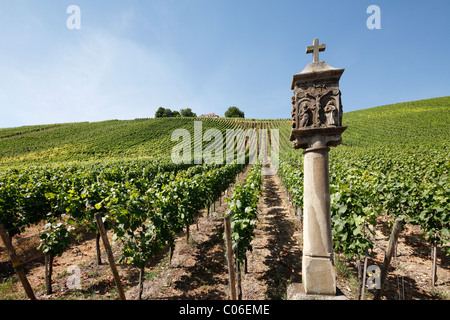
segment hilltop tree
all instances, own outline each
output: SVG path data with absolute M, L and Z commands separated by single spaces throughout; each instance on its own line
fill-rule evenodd
M 179 111 L 176 110 L 172 111 L 171 109 L 167 108 L 159 107 L 155 114 L 155 118 L 172 117 L 181 117 L 179 116 L 186 117 L 197 117 L 197 115 L 196 114 L 192 112 L 191 108 L 182 109 Z
M 155 118 L 159 118 L 164 117 L 165 113 L 165 111 L 166 109 L 162 107 L 158 108 L 158 109 L 155 114 Z
M 164 112 L 163 116 L 166 117 L 172 117 L 173 115 L 173 113 L 171 109 L 167 108 L 164 110 Z
M 240 109 L 235 106 L 232 106 L 228 108 L 228 109 L 225 113 L 225 117 L 236 118 L 245 118 L 245 116 L 244 112 L 240 110 Z
M 191 108 L 187 108 L 185 109 L 181 109 L 180 112 L 181 116 L 184 117 L 197 117 L 196 113 L 192 112 Z
M 156 112 L 155 114 L 155 118 L 170 117 L 171 117 L 175 116 L 171 110 L 172 109 L 160 107 Z

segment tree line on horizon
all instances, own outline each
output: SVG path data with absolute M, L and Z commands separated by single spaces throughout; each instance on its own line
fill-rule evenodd
M 188 108 L 180 109 L 180 111 L 174 110 L 173 111 L 169 108 L 167 108 L 159 107 L 155 114 L 155 118 L 174 117 L 197 117 L 196 113 L 193 112 L 191 108 Z M 241 110 L 235 106 L 230 106 L 225 113 L 225 117 L 232 118 L 245 118 L 245 113 Z

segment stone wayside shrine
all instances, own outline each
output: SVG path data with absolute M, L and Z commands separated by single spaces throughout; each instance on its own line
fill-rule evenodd
M 339 86 L 339 80 L 345 69 L 337 69 L 330 66 L 324 61 L 319 61 L 319 51 L 325 51 L 325 44 L 319 44 L 319 39 L 314 39 L 313 45 L 307 47 L 306 54 L 313 53 L 313 62 L 308 64 L 303 71 L 293 76 L 291 88 L 294 92 L 292 99 L 292 129 L 290 139 L 295 149 L 304 148 L 304 186 L 302 283 L 292 283 L 288 289 L 287 298 L 292 300 L 331 299 L 341 299 L 346 297 L 336 293 L 336 280 L 333 249 L 332 245 L 328 154 L 330 147 L 339 145 L 342 141 L 341 135 L 347 127 L 342 127 L 342 115 L 343 111 Z

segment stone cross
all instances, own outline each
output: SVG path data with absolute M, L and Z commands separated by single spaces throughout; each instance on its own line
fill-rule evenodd
M 341 135 L 346 128 L 342 126 L 342 112 L 341 94 L 339 87 L 339 80 L 344 70 L 331 67 L 324 61 L 318 59 L 319 52 L 325 50 L 325 44 L 319 45 L 319 41 L 315 38 L 313 46 L 308 46 L 306 52 L 314 54 L 313 62 L 308 64 L 303 71 L 293 76 L 291 87 L 295 95 L 291 98 L 292 108 L 292 129 L 290 139 L 295 149 L 303 148 L 304 158 L 303 162 L 304 170 L 303 201 L 303 239 L 302 284 L 293 284 L 288 291 L 288 299 L 305 299 L 325 297 L 336 297 L 336 278 L 334 266 L 334 255 L 332 243 L 328 153 L 331 147 L 341 144 L 342 140 Z M 298 288 L 303 293 L 298 293 Z
M 317 39 L 314 39 L 313 44 L 312 46 L 307 46 L 306 53 L 307 54 L 313 53 L 313 63 L 319 62 L 319 52 L 321 52 L 325 51 L 326 47 L 326 45 L 324 44 L 320 44 L 319 46 L 319 39 L 315 38 Z

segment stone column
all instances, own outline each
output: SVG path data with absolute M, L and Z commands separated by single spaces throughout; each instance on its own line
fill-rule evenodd
M 304 151 L 304 195 L 303 246 L 302 273 L 302 280 L 306 294 L 336 295 L 336 286 L 333 256 L 333 249 L 331 239 L 331 223 L 328 157 L 329 148 L 324 145 L 320 146 L 309 148 Z
M 336 295 L 336 279 L 334 265 L 334 253 L 332 243 L 330 199 L 328 152 L 331 146 L 335 146 L 341 143 L 341 134 L 347 127 L 331 127 L 325 128 L 304 130 L 296 139 L 297 145 L 302 145 L 305 150 L 303 162 L 304 170 L 303 207 L 303 246 L 302 269 L 302 281 L 304 293 L 308 295 L 325 295 L 332 296 Z

